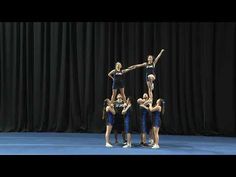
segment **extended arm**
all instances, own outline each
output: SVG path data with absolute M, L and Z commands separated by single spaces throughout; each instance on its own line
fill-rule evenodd
M 133 66 L 131 66 L 126 69 L 124 69 L 123 68 L 122 73 L 126 73 L 130 71 L 135 69 L 135 67 Z
M 154 67 L 158 61 L 159 60 L 161 56 L 164 51 L 164 49 L 161 50 L 161 51 L 155 59 L 153 63 L 154 63 Z
M 129 67 L 130 69 L 134 68 L 135 69 L 141 67 L 145 67 L 146 66 L 146 62 L 143 62 L 145 63 L 133 65 Z

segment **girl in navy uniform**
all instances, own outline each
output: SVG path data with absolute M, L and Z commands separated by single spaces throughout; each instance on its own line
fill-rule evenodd
M 141 128 L 140 126 L 141 132 L 141 143 L 139 144 L 146 146 L 148 146 L 146 142 L 146 134 L 149 132 L 150 126 L 147 125 L 150 125 L 150 120 L 149 116 L 148 107 L 147 107 L 150 103 L 149 97 L 148 97 L 147 93 L 144 93 L 143 96 L 143 98 L 139 98 L 137 101 L 138 105 L 139 103 L 140 111 L 141 115 L 140 116 L 141 120 L 140 121 Z M 150 132 L 149 135 L 151 135 Z
M 154 144 L 152 148 L 159 148 L 159 130 L 161 123 L 161 117 L 160 119 L 161 114 L 164 114 L 164 105 L 165 103 L 163 99 L 159 99 L 156 101 L 156 105 L 153 107 L 152 108 L 152 104 L 150 104 L 149 109 L 153 114 L 152 119 L 152 124 L 154 135 Z
M 112 103 L 109 99 L 105 99 L 104 102 L 103 116 L 102 118 L 104 119 L 105 112 L 107 113 L 106 126 L 105 141 L 106 142 L 105 146 L 108 147 L 112 147 L 112 145 L 110 143 L 110 136 L 113 124 L 114 124 L 114 116 L 116 113 L 114 109 L 114 105 Z
M 127 139 L 127 144 L 122 147 L 125 148 L 130 148 L 131 146 L 131 120 L 132 110 L 131 105 L 132 103 L 131 100 L 130 96 L 127 100 L 127 103 L 124 104 L 124 107 L 122 111 L 122 115 L 124 115 L 124 132 L 126 133 Z
M 147 60 L 148 61 L 141 64 L 134 65 L 129 67 L 131 69 L 133 69 L 141 67 L 146 67 L 146 73 L 145 78 L 148 89 L 148 91 L 149 97 L 153 97 L 151 92 L 154 88 L 154 83 L 153 83 L 156 78 L 155 69 L 156 64 L 160 58 L 162 54 L 164 51 L 164 49 L 161 50 L 161 51 L 155 59 L 153 62 L 153 56 L 151 55 L 148 56 Z
M 123 102 L 121 94 L 119 94 L 117 95 L 117 99 L 114 103 L 114 106 L 116 113 L 114 121 L 114 125 L 113 127 L 115 138 L 115 144 L 118 144 L 118 133 L 121 133 L 122 135 L 123 140 L 123 144 L 127 143 L 126 142 L 124 130 L 124 124 L 122 112 L 124 105 L 124 100 Z
M 117 62 L 115 65 L 115 69 L 114 69 L 108 73 L 108 75 L 111 79 L 112 77 L 113 82 L 112 87 L 112 94 L 111 101 L 114 102 L 117 92 L 118 88 L 122 96 L 124 101 L 126 101 L 125 91 L 124 90 L 125 86 L 124 79 L 124 74 L 128 72 L 129 71 L 133 70 L 136 67 L 132 66 L 127 69 L 122 69 L 122 67 L 121 63 Z

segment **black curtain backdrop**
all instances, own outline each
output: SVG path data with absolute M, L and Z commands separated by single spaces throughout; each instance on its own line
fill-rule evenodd
M 235 106 L 235 61 L 236 39 L 236 23 L 223 23 L 219 22 L 215 23 L 206 22 L 182 23 L 166 22 L 156 23 L 132 22 L 126 23 L 108 22 L 3 22 L 0 25 L 0 131 L 6 132 L 11 131 L 20 131 L 99 132 L 104 131 L 104 123 L 101 119 L 103 102 L 105 98 L 111 96 L 111 87 L 112 81 L 107 77 L 107 73 L 114 68 L 115 61 L 120 61 L 125 67 L 146 61 L 147 55 L 152 54 L 156 56 L 163 47 L 165 50 L 156 68 L 158 83 L 155 87 L 154 95 L 155 99 L 160 97 L 166 99 L 166 111 L 162 122 L 161 133 L 166 134 L 185 134 L 236 135 Z M 142 96 L 147 90 L 144 80 L 144 69 L 141 68 L 126 74 L 126 95 L 136 99 Z M 135 101 L 135 115 L 132 120 L 134 131 L 139 131 L 138 116 L 138 108 Z

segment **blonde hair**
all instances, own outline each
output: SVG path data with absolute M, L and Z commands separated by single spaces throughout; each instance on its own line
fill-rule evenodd
M 116 62 L 115 67 L 116 70 L 117 65 L 121 65 L 119 66 L 122 67 L 122 64 L 119 62 Z

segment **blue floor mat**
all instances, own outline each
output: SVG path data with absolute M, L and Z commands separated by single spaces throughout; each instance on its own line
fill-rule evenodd
M 26 133 L 0 133 L 0 155 L 236 155 L 236 137 L 221 137 L 199 136 L 189 136 L 167 135 L 160 135 L 160 149 L 151 149 L 151 147 L 141 147 L 139 144 L 141 135 L 137 134 L 132 135 L 132 148 L 124 149 L 121 143 L 113 146 L 113 148 L 106 148 L 105 145 L 104 134 L 70 133 Z M 114 142 L 114 135 L 111 135 L 111 142 Z M 121 136 L 119 135 L 120 143 L 121 141 Z

